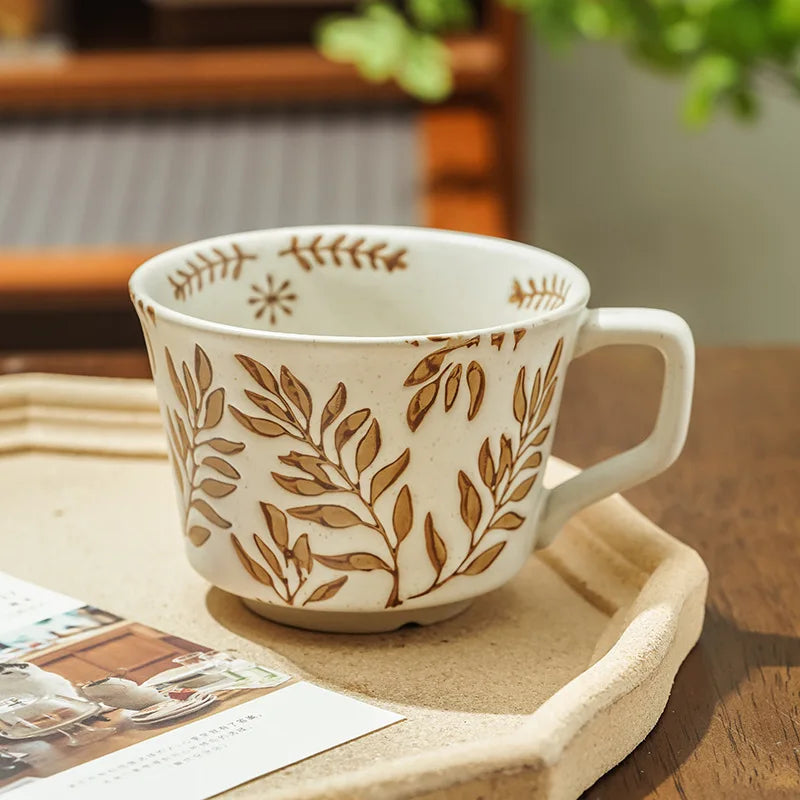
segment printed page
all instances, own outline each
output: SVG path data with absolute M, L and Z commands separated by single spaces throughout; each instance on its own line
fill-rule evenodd
M 312 756 L 402 720 L 400 716 L 258 664 L 234 652 L 223 652 L 158 630 L 0 573 L 0 794 L 15 800 L 44 800 L 51 797 L 108 798 L 174 796 L 186 800 L 202 800 L 248 780 Z

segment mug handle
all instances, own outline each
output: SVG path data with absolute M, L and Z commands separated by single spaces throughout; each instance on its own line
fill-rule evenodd
M 631 308 L 603 308 L 586 312 L 576 343 L 573 359 L 606 345 L 647 345 L 660 351 L 664 358 L 664 378 L 659 410 L 652 432 L 644 441 L 630 449 L 590 467 L 547 492 L 542 508 L 536 544 L 537 549 L 549 545 L 567 520 L 583 508 L 614 493 L 630 488 L 660 473 L 673 463 L 683 448 L 689 423 L 694 377 L 694 346 L 691 332 L 686 322 L 675 314 L 663 310 Z

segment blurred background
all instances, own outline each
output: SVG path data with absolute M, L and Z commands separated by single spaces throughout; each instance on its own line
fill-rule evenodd
M 667 307 L 687 317 L 700 344 L 785 342 L 800 340 L 800 158 L 800 103 L 787 82 L 758 84 L 758 116 L 745 120 L 710 108 L 726 91 L 740 114 L 753 117 L 749 64 L 740 48 L 768 46 L 751 34 L 758 19 L 739 15 L 729 55 L 730 28 L 709 23 L 717 48 L 698 61 L 701 45 L 682 17 L 654 27 L 672 49 L 654 51 L 648 39 L 642 64 L 605 39 L 608 32 L 595 0 L 530 0 L 522 16 L 492 0 L 410 0 L 407 8 L 376 4 L 357 12 L 341 0 L 0 0 L 0 351 L 138 348 L 141 334 L 127 297 L 126 278 L 141 261 L 168 246 L 221 233 L 282 225 L 348 222 L 427 225 L 515 238 L 558 252 L 581 266 L 593 283 L 593 304 Z M 781 59 L 796 65 L 800 20 L 799 0 L 770 0 L 795 33 L 781 40 Z M 581 34 L 568 48 L 553 48 L 552 19 L 569 6 Z M 651 70 L 656 65 L 690 69 L 690 97 L 681 78 Z M 755 0 L 725 0 L 725 8 L 755 8 Z

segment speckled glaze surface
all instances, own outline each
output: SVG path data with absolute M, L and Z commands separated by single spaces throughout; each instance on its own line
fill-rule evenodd
M 570 515 L 587 504 L 658 473 L 678 455 L 686 433 L 693 375 L 692 338 L 684 322 L 668 312 L 640 309 L 586 311 L 590 286 L 581 272 L 563 259 L 535 248 L 490 238 L 421 229 L 352 226 L 272 230 L 221 237 L 168 251 L 144 264 L 131 278 L 131 296 L 143 325 L 169 444 L 189 561 L 210 582 L 243 598 L 253 610 L 287 624 L 329 630 L 370 632 L 445 619 L 514 576 L 534 547 L 547 545 Z M 543 489 L 541 477 L 550 452 L 566 370 L 572 357 L 602 344 L 648 343 L 665 353 L 666 367 L 662 404 L 653 434 L 642 445 L 588 470 L 554 490 Z

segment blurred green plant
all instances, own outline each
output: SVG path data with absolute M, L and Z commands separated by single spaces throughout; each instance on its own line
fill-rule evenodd
M 769 81 L 800 97 L 800 0 L 497 0 L 522 14 L 534 24 L 541 38 L 558 48 L 580 39 L 618 43 L 640 63 L 659 70 L 685 75 L 687 87 L 682 116 L 689 125 L 702 126 L 717 107 L 726 107 L 739 117 L 753 117 L 757 112 L 759 95 Z M 474 9 L 468 0 L 405 0 L 402 8 L 383 0 L 371 0 L 354 13 L 325 18 L 317 32 L 320 51 L 331 60 L 354 64 L 366 79 L 377 82 L 393 79 L 406 91 L 422 101 L 437 102 L 451 94 L 453 83 L 449 54 L 439 36 L 468 29 L 474 24 Z

